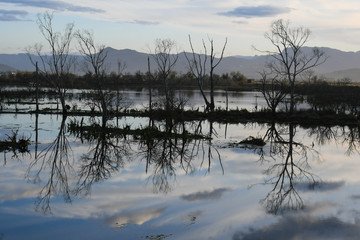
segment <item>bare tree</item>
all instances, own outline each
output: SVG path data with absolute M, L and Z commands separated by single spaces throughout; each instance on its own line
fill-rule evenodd
M 72 23 L 67 24 L 63 32 L 55 32 L 53 24 L 53 13 L 46 12 L 38 15 L 37 22 L 39 28 L 50 48 L 50 54 L 43 53 L 43 47 L 40 43 L 27 48 L 27 53 L 31 62 L 36 67 L 37 63 L 33 57 L 32 52 L 40 58 L 40 63 L 38 67 L 39 72 L 43 73 L 50 84 L 56 89 L 62 108 L 64 114 L 66 114 L 67 110 L 65 102 L 65 97 L 66 91 L 65 82 L 69 76 L 70 70 L 75 63 L 75 59 L 69 55 L 70 47 L 73 36 L 73 32 L 74 24 Z
M 286 96 L 285 80 L 277 75 L 272 75 L 272 76 L 264 71 L 261 74 L 262 85 L 260 90 L 265 99 L 268 106 L 272 112 L 273 115 L 275 115 L 276 109 Z
M 105 45 L 96 45 L 94 38 L 93 33 L 88 30 L 81 31 L 76 31 L 75 35 L 78 41 L 79 51 L 84 57 L 85 62 L 87 70 L 95 79 L 97 84 L 96 89 L 96 94 L 92 100 L 92 104 L 94 104 L 102 113 L 102 119 L 104 124 L 106 123 L 109 117 L 109 111 L 112 103 L 115 96 L 110 92 L 105 90 L 105 82 L 106 78 L 105 71 L 105 62 L 107 57 L 107 53 Z
M 318 48 L 312 48 L 310 53 L 303 51 L 303 48 L 310 39 L 311 32 L 308 28 L 300 27 L 291 28 L 289 22 L 281 19 L 273 22 L 271 25 L 270 31 L 265 34 L 265 38 L 269 40 L 275 49 L 272 51 L 264 51 L 271 56 L 273 60 L 267 66 L 271 71 L 272 74 L 276 74 L 281 78 L 286 78 L 290 86 L 290 114 L 293 114 L 295 103 L 294 93 L 295 83 L 299 75 L 325 62 L 327 58 L 324 53 Z
M 214 43 L 213 39 L 209 39 L 210 45 L 210 56 L 207 55 L 207 47 L 204 40 L 202 40 L 204 50 L 204 54 L 197 54 L 194 49 L 190 35 L 189 36 L 189 43 L 192 51 L 192 55 L 193 56 L 189 57 L 185 54 L 188 64 L 190 70 L 197 80 L 198 86 L 206 105 L 206 111 L 214 111 L 215 107 L 214 96 L 214 78 L 213 76 L 215 68 L 219 65 L 222 60 L 223 56 L 227 43 L 227 37 L 222 49 L 220 57 L 216 60 L 216 54 L 214 51 Z M 206 69 L 208 57 L 210 58 L 209 66 L 210 94 L 210 101 L 207 97 L 204 92 L 204 82 L 207 73 Z
M 87 63 L 86 70 L 90 73 L 99 78 L 104 74 L 105 70 L 104 66 L 106 57 L 107 57 L 107 53 L 105 50 L 105 45 L 96 45 L 94 38 L 93 33 L 88 30 L 84 30 L 82 31 L 76 31 L 75 36 L 77 39 L 80 53 L 83 55 L 86 62 Z
M 168 39 L 155 39 L 155 51 L 153 55 L 152 55 L 156 65 L 157 76 L 162 83 L 164 88 L 165 100 L 165 109 L 168 110 L 173 106 L 174 95 L 170 88 L 169 83 L 169 77 L 173 70 L 178 59 L 178 53 L 173 54 L 174 49 L 176 45 L 175 41 Z

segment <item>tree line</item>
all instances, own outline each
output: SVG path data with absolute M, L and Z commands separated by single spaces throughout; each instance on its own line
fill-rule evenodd
M 146 88 L 148 85 L 148 77 L 146 72 L 136 71 L 138 72 L 120 74 L 113 72 L 105 75 L 104 84 L 106 88 L 113 89 L 133 89 Z M 44 75 L 40 73 L 38 75 L 34 72 L 17 71 L 14 75 L 8 76 L 4 75 L 0 77 L 1 86 L 17 86 L 30 87 L 34 86 L 37 80 L 40 87 L 50 87 L 52 86 Z M 230 72 L 232 73 L 220 74 L 213 74 L 215 88 L 224 90 L 227 88 L 230 90 L 235 90 L 250 89 L 254 87 L 246 85 L 250 80 L 239 72 Z M 83 75 L 77 75 L 70 72 L 64 82 L 64 87 L 71 89 L 95 89 L 98 80 L 91 74 L 87 73 Z M 172 71 L 169 77 L 169 84 L 175 89 L 198 89 L 198 86 L 192 73 L 179 73 L 175 71 Z M 209 76 L 205 76 L 203 85 L 205 90 L 209 90 L 210 83 Z M 162 84 L 160 80 L 155 78 L 152 82 L 153 88 L 161 88 Z
M 248 80 L 239 72 L 220 75 L 215 74 L 215 70 L 222 61 L 227 44 L 227 37 L 221 48 L 216 50 L 214 41 L 209 36 L 207 40 L 202 39 L 202 49 L 195 50 L 190 34 L 188 38 L 191 52 L 186 54 L 188 72 L 184 74 L 179 74 L 174 71 L 174 67 L 177 63 L 178 57 L 176 42 L 170 39 L 156 39 L 148 57 L 148 69 L 146 73 L 124 74 L 126 63 L 118 62 L 118 73 L 106 73 L 106 66 L 107 52 L 105 46 L 97 43 L 93 33 L 89 30 L 76 30 L 73 23 L 69 23 L 62 32 L 55 31 L 53 21 L 53 13 L 46 12 L 38 15 L 37 23 L 41 33 L 50 49 L 50 54 L 45 54 L 42 45 L 38 44 L 28 47 L 27 51 L 30 60 L 36 68 L 35 73 L 19 73 L 13 78 L 22 83 L 28 81 L 37 88 L 45 86 L 55 90 L 65 115 L 67 110 L 65 96 L 68 88 L 89 88 L 95 90 L 95 94 L 92 100 L 95 106 L 106 115 L 108 105 L 115 101 L 113 90 L 118 90 L 122 87 L 136 86 L 147 87 L 149 94 L 149 110 L 152 111 L 152 88 L 157 87 L 163 99 L 160 104 L 156 104 L 166 110 L 181 109 L 187 100 L 173 94 L 174 90 L 187 86 L 199 89 L 203 98 L 206 112 L 213 112 L 215 109 L 214 90 L 220 87 L 226 91 L 226 97 L 228 89 L 236 89 L 244 85 Z M 272 23 L 269 32 L 265 33 L 265 38 L 274 46 L 273 50 L 257 50 L 270 56 L 270 60 L 263 69 L 259 69 L 261 83 L 259 88 L 263 95 L 270 110 L 275 114 L 279 104 L 285 101 L 289 102 L 289 111 L 290 115 L 295 111 L 296 99 L 295 89 L 298 82 L 315 68 L 326 61 L 327 57 L 320 49 L 314 48 L 309 52 L 304 52 L 303 47 L 310 40 L 311 31 L 303 27 L 292 27 L 289 22 L 280 19 Z M 69 54 L 71 45 L 74 40 L 83 60 L 83 66 L 87 73 L 82 76 L 73 75 L 71 70 L 76 66 L 74 57 Z M 39 61 L 35 61 L 34 54 L 38 57 Z M 153 61 L 151 65 L 150 57 Z

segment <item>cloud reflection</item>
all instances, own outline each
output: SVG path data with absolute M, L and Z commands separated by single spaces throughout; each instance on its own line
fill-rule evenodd
M 132 212 L 123 212 L 112 216 L 105 219 L 106 223 L 113 227 L 118 227 L 123 226 L 127 224 L 134 224 L 141 225 L 151 220 L 159 217 L 165 212 L 166 208 L 167 207 L 163 207 L 159 208 L 156 208 L 146 209 L 138 211 Z
M 182 200 L 190 202 L 200 201 L 215 200 L 219 200 L 225 192 L 229 191 L 231 189 L 227 188 L 219 188 L 212 191 L 206 191 L 198 192 L 186 195 L 182 195 L 181 198 Z
M 360 234 L 360 223 L 350 223 L 344 222 L 337 217 L 319 218 L 315 218 L 308 214 L 297 215 L 293 214 L 282 216 L 276 223 L 257 229 L 252 229 L 247 232 L 238 232 L 233 235 L 233 240 L 243 240 L 258 239 L 277 240 L 304 239 L 357 239 Z
M 339 181 L 335 182 L 316 182 L 315 184 L 313 183 L 304 183 L 306 182 L 297 183 L 295 184 L 297 189 L 304 192 L 309 191 L 317 191 L 324 192 L 329 191 L 338 190 L 344 186 L 345 186 L 345 181 Z

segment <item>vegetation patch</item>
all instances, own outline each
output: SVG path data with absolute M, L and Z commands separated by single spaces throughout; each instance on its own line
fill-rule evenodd
M 0 152 L 6 152 L 11 151 L 15 154 L 13 155 L 16 156 L 18 152 L 19 153 L 23 154 L 29 152 L 28 147 L 30 143 L 30 138 L 27 138 L 23 136 L 19 137 L 18 136 L 18 130 L 12 132 L 12 135 L 7 135 L 8 138 L 9 139 L 0 141 Z
M 266 142 L 262 139 L 263 138 L 250 136 L 245 139 L 239 142 L 239 144 L 250 145 L 260 147 L 262 147 L 266 145 Z
M 100 135 L 106 134 L 110 137 L 123 137 L 132 136 L 136 140 L 144 140 L 172 138 L 180 138 L 185 140 L 202 139 L 207 139 L 210 137 L 195 133 L 191 133 L 187 131 L 180 133 L 166 131 L 162 131 L 155 127 L 150 127 L 131 129 L 130 126 L 124 126 L 123 128 L 113 127 L 104 127 L 96 123 L 89 125 L 83 125 L 76 121 L 71 121 L 68 126 L 70 133 L 75 135 L 80 136 L 88 140 L 96 139 L 102 136 Z

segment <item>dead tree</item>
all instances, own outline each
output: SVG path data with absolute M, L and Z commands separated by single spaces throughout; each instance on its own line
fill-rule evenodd
M 156 70 L 158 79 L 162 82 L 165 98 L 165 109 L 170 111 L 173 106 L 174 102 L 174 94 L 171 90 L 169 80 L 170 75 L 172 72 L 178 59 L 178 53 L 174 54 L 172 53 L 177 44 L 171 39 L 155 39 L 155 51 L 153 55 L 152 55 L 154 60 L 156 64 Z
M 87 30 L 78 31 L 74 34 L 78 40 L 79 51 L 84 57 L 85 62 L 87 71 L 90 73 L 95 80 L 97 85 L 96 88 L 96 94 L 92 100 L 91 104 L 95 104 L 96 107 L 101 111 L 102 115 L 102 121 L 105 125 L 109 117 L 109 113 L 112 103 L 114 96 L 115 95 L 105 89 L 105 82 L 106 78 L 105 71 L 105 62 L 107 57 L 107 53 L 106 49 L 104 45 L 96 45 L 94 38 L 93 33 Z
M 69 76 L 70 70 L 75 64 L 75 58 L 69 55 L 70 47 L 73 36 L 73 32 L 74 24 L 72 23 L 67 24 L 63 33 L 55 31 L 53 24 L 53 13 L 46 12 L 43 14 L 39 14 L 37 20 L 38 26 L 50 49 L 50 54 L 43 53 L 43 46 L 39 43 L 27 48 L 27 53 L 30 60 L 35 67 L 37 65 L 33 55 L 34 53 L 41 60 L 37 70 L 44 75 L 50 84 L 56 91 L 62 107 L 63 113 L 66 114 L 67 108 L 65 101 L 66 89 L 65 83 Z
M 295 86 L 298 76 L 307 71 L 316 67 L 325 62 L 327 58 L 324 53 L 318 48 L 312 48 L 310 52 L 303 49 L 305 45 L 310 39 L 311 32 L 308 28 L 300 27 L 291 28 L 288 21 L 281 20 L 274 21 L 271 25 L 270 31 L 265 34 L 265 38 L 269 40 L 274 47 L 274 51 L 264 51 L 271 56 L 273 60 L 266 67 L 274 74 L 286 78 L 290 86 L 290 114 L 292 114 L 294 110 L 295 102 L 294 92 Z
M 285 80 L 277 75 L 271 75 L 263 71 L 264 72 L 260 73 L 261 77 L 262 85 L 260 90 L 265 100 L 273 115 L 275 115 L 276 111 L 276 109 L 286 96 L 287 95 L 286 91 L 286 87 Z
M 190 35 L 189 36 L 189 43 L 193 54 L 189 57 L 185 54 L 188 64 L 190 70 L 197 80 L 197 83 L 200 91 L 205 102 L 206 107 L 206 111 L 214 111 L 215 107 L 214 96 L 214 76 L 213 78 L 215 68 L 219 65 L 223 58 L 224 53 L 227 43 L 227 37 L 222 49 L 220 57 L 216 59 L 216 54 L 214 51 L 214 43 L 213 39 L 209 39 L 210 45 L 210 56 L 207 52 L 208 47 L 206 45 L 204 40 L 202 40 L 204 50 L 204 54 L 199 54 L 195 52 Z M 209 100 L 204 92 L 204 83 L 207 73 L 207 61 L 210 57 L 209 64 L 209 70 L 210 92 L 210 98 Z

